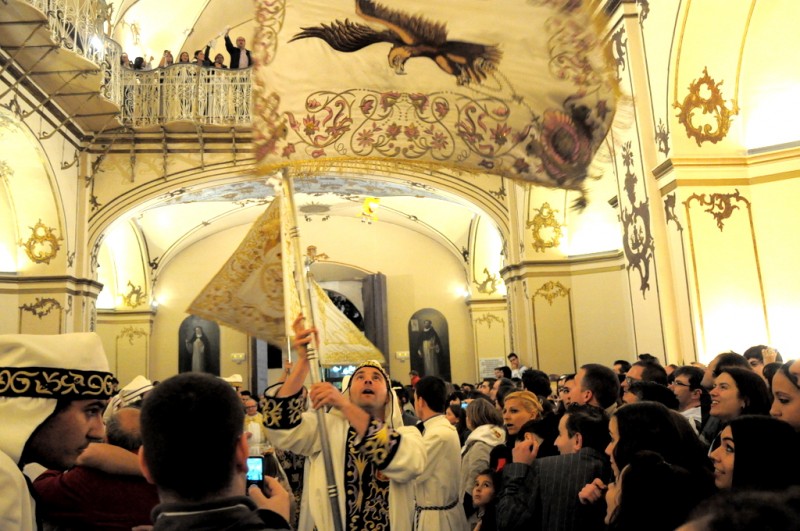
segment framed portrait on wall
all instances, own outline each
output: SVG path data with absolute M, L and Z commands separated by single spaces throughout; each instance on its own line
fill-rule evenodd
M 219 325 L 215 322 L 206 320 L 190 314 L 182 323 L 179 329 L 179 372 L 205 372 L 216 376 L 220 376 L 220 334 Z
M 411 369 L 417 371 L 420 376 L 427 376 L 431 375 L 438 376 L 446 381 L 451 381 L 451 373 L 448 326 L 447 321 L 443 314 L 437 310 L 430 308 L 425 308 L 414 313 L 409 321 L 408 327 L 411 364 Z

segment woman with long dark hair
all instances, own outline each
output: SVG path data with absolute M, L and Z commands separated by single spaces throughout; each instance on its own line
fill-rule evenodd
M 800 431 L 800 382 L 797 375 L 789 371 L 793 361 L 789 361 L 781 366 L 772 379 L 772 389 L 773 401 L 770 412 L 773 417 L 785 422 L 792 426 L 796 431 Z
M 705 493 L 698 491 L 691 473 L 684 468 L 667 463 L 659 453 L 642 451 L 635 454 L 615 482 L 610 484 L 606 494 L 607 512 L 605 521 L 608 525 L 608 531 L 671 531 L 683 524 L 691 511 L 704 497 Z
M 710 415 L 720 421 L 719 426 L 714 436 L 707 440 L 711 447 L 712 452 L 719 444 L 719 434 L 729 422 L 740 416 L 749 414 L 762 415 L 769 415 L 771 399 L 768 387 L 763 378 L 751 370 L 737 367 L 729 367 L 720 370 L 718 375 L 714 378 L 714 385 L 710 392 L 711 402 Z
M 710 455 L 714 468 L 715 484 L 720 489 L 783 490 L 793 485 L 800 484 L 800 457 L 797 452 L 798 435 L 790 425 L 775 418 L 759 415 L 744 415 L 733 420 L 721 431 L 720 444 Z M 773 455 L 778 459 L 773 463 L 768 459 Z

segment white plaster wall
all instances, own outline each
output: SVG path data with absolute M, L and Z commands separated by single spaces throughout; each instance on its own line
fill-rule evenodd
M 390 368 L 393 378 L 408 382 L 409 362 L 396 360 L 393 353 L 409 349 L 407 329 L 408 320 L 415 311 L 427 307 L 436 308 L 447 317 L 450 337 L 452 377 L 454 381 L 471 381 L 476 378 L 473 358 L 472 333 L 468 312 L 463 295 L 457 293 L 457 287 L 463 292 L 466 283 L 462 262 L 455 254 L 416 232 L 378 221 L 371 225 L 363 224 L 357 219 L 331 217 L 328 221 L 300 222 L 301 249 L 316 244 L 319 253 L 327 253 L 333 261 L 348 263 L 370 271 L 381 272 L 387 276 L 389 328 Z M 185 309 L 236 248 L 250 227 L 241 226 L 218 233 L 191 246 L 174 258 L 159 275 L 154 294 L 159 303 L 151 345 L 151 378 L 163 379 L 177 372 L 178 339 L 177 332 L 181 322 L 186 316 Z M 228 360 L 231 352 L 247 352 L 246 336 L 227 327 L 221 327 L 221 373 L 227 375 L 237 371 L 247 380 L 246 365 L 235 365 Z
M 589 363 L 601 363 L 610 366 L 615 359 L 626 359 L 634 361 L 637 353 L 631 325 L 632 321 L 626 274 L 622 269 L 616 271 L 577 275 L 571 279 L 573 302 L 573 316 L 577 367 Z

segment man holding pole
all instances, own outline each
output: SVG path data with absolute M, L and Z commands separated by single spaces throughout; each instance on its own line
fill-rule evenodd
M 315 329 L 302 329 L 302 316 L 294 322 L 295 342 L 299 357 L 290 375 L 275 396 L 268 399 L 264 414 L 269 437 L 276 447 L 302 454 L 310 458 L 309 475 L 298 530 L 303 531 L 317 529 L 335 529 L 326 479 L 323 453 L 330 451 L 342 523 L 341 529 L 361 529 L 411 531 L 414 511 L 414 481 L 425 469 L 426 453 L 420 432 L 414 427 L 404 427 L 399 403 L 391 390 L 388 376 L 378 362 L 368 361 L 360 364 L 354 373 L 344 394 L 326 381 L 311 385 L 309 396 L 314 409 L 331 408 L 327 413 L 303 412 L 302 386 L 311 369 L 305 346 L 314 338 Z M 318 429 L 322 418 L 327 428 L 329 448 L 323 448 Z

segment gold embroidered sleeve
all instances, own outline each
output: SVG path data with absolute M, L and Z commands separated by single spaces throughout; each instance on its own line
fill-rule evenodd
M 303 411 L 304 399 L 301 391 L 290 397 L 266 397 L 266 404 L 262 413 L 264 418 L 264 427 L 272 429 L 290 429 L 295 427 L 300 424 L 301 418 Z
M 366 457 L 376 465 L 380 470 L 389 465 L 389 464 L 399 448 L 401 437 L 399 433 L 393 429 L 377 419 L 372 418 L 366 433 L 360 444 L 356 447 L 360 454 Z

